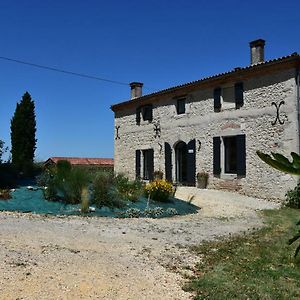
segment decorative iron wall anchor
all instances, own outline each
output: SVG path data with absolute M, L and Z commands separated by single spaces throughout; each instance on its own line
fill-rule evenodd
M 279 124 L 282 125 L 284 124 L 284 120 L 281 120 L 280 117 L 280 109 L 281 105 L 285 104 L 285 103 L 282 99 L 282 102 L 281 100 L 278 106 L 275 102 L 272 102 L 272 105 L 274 105 L 276 109 L 276 117 L 275 121 L 270 124 L 275 125 L 277 122 L 278 119 Z
M 118 125 L 119 126 L 115 126 L 116 131 L 116 135 L 115 140 L 120 139 L 119 132 L 120 126 Z
M 157 138 L 155 137 L 160 137 L 161 130 L 160 125 L 161 124 L 157 123 L 152 125 L 154 125 L 154 137 Z
M 158 143 L 159 147 L 159 152 L 161 155 L 163 147 L 161 143 Z
M 197 148 L 198 152 L 199 152 L 201 148 L 202 144 L 200 140 L 198 140 L 198 150 Z

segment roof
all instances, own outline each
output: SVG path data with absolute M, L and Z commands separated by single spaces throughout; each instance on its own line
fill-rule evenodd
M 201 84 L 213 82 L 219 79 L 228 78 L 232 76 L 233 77 L 236 75 L 243 75 L 246 73 L 250 73 L 253 71 L 265 69 L 272 66 L 283 65 L 291 63 L 296 63 L 299 67 L 300 63 L 300 55 L 296 52 L 292 53 L 292 54 L 260 63 L 243 67 L 234 68 L 233 70 L 226 72 L 221 73 L 183 84 L 172 87 L 148 94 L 141 97 L 130 100 L 125 101 L 111 106 L 112 111 L 117 111 L 123 109 L 126 105 L 126 107 L 131 104 L 140 103 L 142 101 L 150 99 L 159 96 L 173 93 L 174 92 L 182 90 L 188 87 L 192 87 L 197 86 Z
M 113 166 L 114 164 L 114 160 L 111 158 L 89 158 L 69 157 L 50 157 L 49 159 L 45 161 L 45 164 L 51 163 L 51 162 L 56 164 L 57 162 L 61 160 L 65 160 L 69 161 L 72 165 L 86 165 L 105 166 Z

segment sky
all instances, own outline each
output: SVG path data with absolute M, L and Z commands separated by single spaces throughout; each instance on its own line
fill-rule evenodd
M 114 149 L 114 114 L 110 109 L 110 105 L 130 99 L 129 83 L 135 81 L 144 82 L 143 94 L 149 93 L 219 73 L 231 70 L 235 67 L 250 65 L 249 42 L 259 38 L 266 39 L 265 56 L 267 60 L 296 52 L 300 53 L 299 23 L 300 1 L 295 0 L 277 1 L 201 1 L 171 1 L 157 0 L 140 1 L 62 0 L 58 1 L 40 0 L 33 1 L 29 0 L 9 1 L 0 0 L 0 56 L 74 72 L 86 74 L 124 83 L 118 84 L 78 77 L 37 68 L 0 59 L 0 137 L 10 148 L 10 122 L 18 102 L 27 90 L 35 101 L 37 128 L 37 147 L 34 159 L 41 161 L 53 156 L 113 157 Z

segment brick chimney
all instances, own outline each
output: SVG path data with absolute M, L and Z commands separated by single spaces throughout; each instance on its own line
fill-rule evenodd
M 251 62 L 251 65 L 253 65 L 264 62 L 264 52 L 265 40 L 261 39 L 258 39 L 251 42 L 250 43 Z
M 131 91 L 131 99 L 138 98 L 142 96 L 142 89 L 143 83 L 137 82 L 132 82 L 130 83 Z

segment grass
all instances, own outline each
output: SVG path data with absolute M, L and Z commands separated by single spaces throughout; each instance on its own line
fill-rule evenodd
M 263 213 L 267 226 L 252 233 L 211 242 L 207 242 L 191 249 L 201 257 L 201 261 L 197 264 L 194 276 L 184 288 L 185 290 L 195 292 L 195 299 L 300 299 L 300 254 L 295 260 L 294 253 L 297 244 L 288 247 L 287 241 L 298 231 L 295 225 L 300 218 L 300 211 L 288 208 L 284 208 L 279 210 L 265 211 Z

